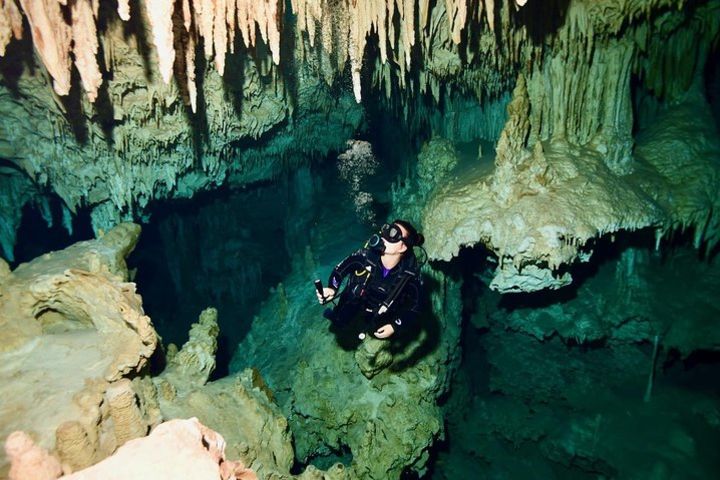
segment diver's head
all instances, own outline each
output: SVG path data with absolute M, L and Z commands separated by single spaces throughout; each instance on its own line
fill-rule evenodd
M 405 220 L 399 219 L 395 219 L 391 225 L 393 225 L 397 227 L 401 230 L 402 234 L 401 240 L 408 248 L 419 247 L 423 245 L 424 241 L 424 236 L 418 233 L 414 226 L 409 222 Z
M 415 246 L 421 246 L 424 241 L 424 237 L 420 234 L 418 234 L 415 228 L 409 222 L 399 219 L 388 224 L 384 224 L 379 233 L 372 236 L 368 243 L 369 247 L 377 250 L 385 254 L 401 254 Z

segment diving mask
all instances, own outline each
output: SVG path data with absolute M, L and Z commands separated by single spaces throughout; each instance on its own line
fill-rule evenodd
M 385 245 L 383 239 L 390 243 L 395 243 L 404 240 L 401 229 L 395 224 L 384 224 L 379 233 L 373 234 L 367 242 L 367 247 L 378 251 L 383 254 L 385 250 Z
M 404 240 L 402 231 L 398 225 L 394 224 L 387 224 L 387 223 L 382 226 L 381 231 L 381 236 L 386 240 L 391 243 L 395 243 Z

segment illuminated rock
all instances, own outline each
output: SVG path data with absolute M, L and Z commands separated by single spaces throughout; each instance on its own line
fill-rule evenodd
M 146 364 L 156 345 L 157 339 L 149 318 L 145 316 L 134 284 L 128 282 L 124 258 L 134 248 L 139 232 L 137 225 L 124 224 L 117 227 L 100 239 L 78 243 L 64 250 L 46 254 L 6 274 L 0 287 L 0 326 L 3 332 L 3 341 L 0 345 L 0 392 L 5 400 L 0 415 L 0 438 L 15 430 L 30 432 L 39 446 L 57 455 L 65 463 L 82 468 L 106 456 L 125 440 L 144 435 L 156 419 L 137 409 L 133 384 L 125 376 L 138 373 Z

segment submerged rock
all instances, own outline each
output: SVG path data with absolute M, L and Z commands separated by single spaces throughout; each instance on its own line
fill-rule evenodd
M 134 439 L 124 444 L 111 456 L 92 466 L 68 475 L 61 476 L 59 465 L 56 460 L 34 444 L 28 437 L 19 432 L 11 436 L 5 444 L 11 458 L 10 480 L 55 480 L 59 478 L 67 480 L 115 479 L 119 480 L 149 478 L 163 479 L 178 478 L 187 478 L 195 480 L 257 480 L 258 476 L 241 462 L 225 459 L 225 442 L 222 436 L 202 424 L 195 417 L 187 420 L 170 420 L 159 425 L 146 437 Z
M 31 432 L 39 446 L 55 453 L 63 462 L 76 468 L 83 468 L 105 457 L 126 440 L 145 435 L 149 427 L 157 420 L 151 412 L 142 412 L 138 409 L 132 384 L 126 377 L 137 374 L 145 367 L 157 344 L 157 337 L 149 319 L 144 313 L 133 283 L 128 283 L 124 258 L 136 243 L 140 229 L 137 225 L 123 224 L 108 232 L 104 238 L 79 243 L 61 251 L 49 253 L 17 268 L 6 276 L 0 288 L 0 327 L 4 334 L 0 350 L 0 394 L 4 398 L 0 416 L 0 438 L 15 430 Z M 2 464 L 0 471 L 5 471 L 8 465 Z
M 361 371 L 366 378 L 371 379 L 387 367 L 392 363 L 392 355 L 389 351 L 390 347 L 389 341 L 376 339 L 371 336 L 367 336 L 355 352 L 355 358 Z

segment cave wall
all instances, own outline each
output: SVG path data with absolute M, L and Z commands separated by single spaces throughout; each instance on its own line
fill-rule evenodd
M 252 9 L 246 4 L 151 2 L 90 3 L 78 0 L 69 6 L 7 2 L 3 9 L 2 103 L 5 114 L 0 124 L 1 154 L 37 185 L 57 192 L 72 213 L 80 206 L 90 206 L 96 232 L 128 219 L 148 220 L 148 203 L 155 199 L 192 197 L 195 192 L 267 179 L 340 148 L 365 125 L 363 98 L 383 103 L 419 135 L 437 135 L 463 142 L 499 142 L 498 167 L 506 173 L 494 175 L 495 193 L 504 204 L 513 183 L 549 182 L 535 174 L 523 179 L 519 169 L 543 169 L 543 158 L 530 168 L 517 158 L 560 144 L 563 157 L 585 148 L 621 179 L 636 170 L 632 88 L 649 93 L 651 110 L 680 101 L 691 86 L 699 90 L 707 57 L 718 39 L 718 1 L 684 3 L 672 0 L 629 2 L 617 0 L 542 3 L 501 1 L 368 3 L 300 1 L 287 5 L 265 0 Z M 497 234 L 485 232 L 454 240 L 458 244 L 483 242 L 502 257 L 512 257 L 498 274 L 498 288 L 542 288 L 570 281 L 552 282 L 549 272 L 578 259 L 577 247 L 553 258 L 542 247 L 518 253 L 521 246 L 502 245 Z M 664 229 L 677 227 L 651 212 L 652 205 L 638 203 L 644 213 L 625 223 L 614 217 L 588 232 L 574 232 L 572 223 L 561 235 L 582 247 L 592 237 L 613 230 L 660 224 Z M 522 123 L 506 122 L 505 108 L 522 77 L 527 104 L 517 114 Z M 678 223 L 703 229 L 698 211 Z M 7 214 L 9 232 L 18 227 L 17 214 Z M 451 252 L 434 250 L 431 256 L 447 259 Z M 49 26 L 43 37 L 30 26 Z M 2 244 L 14 244 L 7 232 Z
M 196 110 L 185 104 L 187 91 L 179 82 L 162 81 L 157 52 L 152 46 L 151 22 L 142 2 L 132 2 L 132 19 L 123 22 L 104 2 L 95 16 L 100 44 L 97 60 L 104 67 L 102 83 L 92 102 L 83 94 L 76 78 L 69 89 L 57 91 L 59 79 L 50 80 L 44 73 L 47 57 L 34 58 L 28 40 L 13 40 L 2 59 L 3 82 L 0 94 L 3 114 L 0 137 L 3 144 L 1 156 L 16 165 L 35 186 L 53 189 L 73 213 L 80 207 L 91 206 L 94 230 L 106 229 L 123 219 L 147 219 L 147 205 L 154 199 L 189 198 L 199 191 L 213 189 L 225 184 L 239 185 L 273 178 L 293 166 L 306 163 L 307 159 L 340 149 L 362 122 L 362 111 L 350 97 L 332 89 L 317 76 L 317 63 L 293 61 L 294 48 L 290 38 L 286 74 L 281 80 L 280 67 L 271 68 L 262 48 L 254 55 L 244 49 L 229 57 L 224 77 L 202 59 L 195 65 L 199 90 Z M 4 203 L 10 231 L 18 226 L 15 203 Z M 3 242 L 11 246 L 13 237 L 5 235 Z M 49 15 L 52 22 L 64 22 Z M 69 47 L 59 42 L 57 49 Z M 52 6 L 59 12 L 66 7 Z

